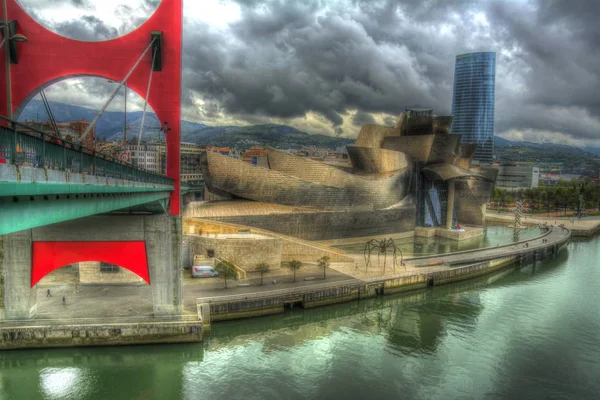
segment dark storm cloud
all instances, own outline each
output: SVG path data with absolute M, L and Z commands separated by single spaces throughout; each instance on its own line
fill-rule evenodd
M 373 124 L 376 122 L 374 118 L 371 114 L 358 110 L 354 115 L 352 118 L 352 125 L 360 127 L 367 124 Z
M 92 15 L 85 15 L 79 19 L 55 25 L 56 32 L 68 37 L 78 38 L 79 40 L 94 41 L 110 39 L 118 35 L 118 30 L 105 24 L 103 21 Z
M 370 0 L 327 1 L 237 0 L 241 10 L 241 18 L 227 28 L 218 30 L 187 15 L 184 30 L 184 107 L 203 119 L 234 115 L 238 120 L 255 121 L 261 118 L 304 118 L 310 111 L 323 116 L 331 126 L 330 133 L 342 133 L 341 125 L 350 118 L 350 124 L 376 113 L 384 113 L 384 123 L 392 125 L 394 116 L 407 107 L 431 107 L 440 115 L 451 111 L 454 59 L 457 54 L 473 51 L 497 51 L 496 103 L 496 132 L 501 133 L 514 130 L 560 132 L 575 138 L 596 139 L 600 128 L 600 60 L 597 55 L 600 45 L 599 2 L 595 0 L 534 0 L 530 1 L 484 0 L 427 1 L 417 0 L 392 1 Z M 57 25 L 54 29 L 85 40 L 104 38 L 116 30 L 91 16 Z M 125 18 L 130 11 L 125 6 L 118 12 L 123 18 L 123 26 L 118 28 L 119 33 L 142 22 Z M 143 6 L 148 16 L 160 2 L 154 0 L 144 0 Z M 347 135 L 351 126 L 345 125 Z
M 396 122 L 396 118 L 390 116 L 386 116 L 383 121 L 384 125 L 387 126 L 394 126 Z
M 597 19 L 600 12 L 600 3 L 594 0 L 584 0 L 576 2 L 560 0 L 550 1 L 539 0 L 537 9 L 524 5 L 511 7 L 502 3 L 495 3 L 490 11 L 492 25 L 502 26 L 506 34 L 498 39 L 502 47 L 515 49 L 514 56 L 501 61 L 520 69 L 520 79 L 527 90 L 502 97 L 497 96 L 498 102 L 506 108 L 504 115 L 499 115 L 498 130 L 517 129 L 536 129 L 563 132 L 582 139 L 598 139 L 600 110 L 600 98 L 597 93 L 600 88 L 600 59 L 597 55 L 600 45 L 600 29 Z
M 403 44 L 376 42 L 364 26 L 349 15 L 338 10 L 323 11 L 321 2 L 311 1 L 302 3 L 273 1 L 259 6 L 242 6 L 242 19 L 231 27 L 232 37 L 224 37 L 211 31 L 205 24 L 197 23 L 187 27 L 185 53 L 186 83 L 190 89 L 200 93 L 205 99 L 220 102 L 226 112 L 236 114 L 260 114 L 273 117 L 290 118 L 303 116 L 310 110 L 325 116 L 335 127 L 343 122 L 342 115 L 349 109 L 396 114 L 401 107 L 433 105 L 440 109 L 449 109 L 448 100 L 434 96 L 428 78 L 421 74 L 412 54 Z

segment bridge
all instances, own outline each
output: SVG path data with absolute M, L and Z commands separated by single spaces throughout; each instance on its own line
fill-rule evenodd
M 91 260 L 118 265 L 135 273 L 151 286 L 154 315 L 170 316 L 182 314 L 181 249 L 181 195 L 198 189 L 180 182 L 180 155 L 182 0 L 163 0 L 150 18 L 136 30 L 118 38 L 100 42 L 84 42 L 63 37 L 42 27 L 22 9 L 16 0 L 5 0 L 6 6 L 1 25 L 4 60 L 0 73 L 6 80 L 0 92 L 0 109 L 6 109 L 6 116 L 0 116 L 0 251 L 0 273 L 4 278 L 0 291 L 0 312 L 6 319 L 21 320 L 34 318 L 36 313 L 36 285 L 45 275 L 65 265 Z M 126 85 L 142 96 L 162 122 L 167 144 L 166 176 L 144 170 L 84 145 L 84 140 L 90 129 L 73 141 L 18 123 L 18 116 L 30 99 L 46 87 L 61 80 L 79 76 L 100 76 L 120 83 L 90 126 L 94 124 L 122 86 Z

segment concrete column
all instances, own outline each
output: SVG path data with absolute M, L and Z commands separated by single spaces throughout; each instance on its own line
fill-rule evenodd
M 452 179 L 448 181 L 448 195 L 446 221 L 446 229 L 450 229 L 452 226 L 454 206 L 455 188 L 455 181 L 456 180 Z
M 181 253 L 182 241 L 181 218 L 164 215 L 144 216 L 144 235 L 149 266 L 150 282 L 152 293 L 154 315 L 177 315 L 182 313 L 183 309 L 182 287 L 183 281 Z
M 36 316 L 36 303 L 37 287 L 31 288 L 32 246 L 32 230 L 25 230 L 3 236 L 4 251 L 3 270 L 3 287 L 5 318 L 14 320 L 23 319 L 30 319 Z

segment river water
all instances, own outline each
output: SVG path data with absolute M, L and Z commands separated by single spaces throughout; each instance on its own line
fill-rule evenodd
M 405 399 L 548 399 L 600 399 L 600 237 L 591 241 L 573 243 L 556 258 L 466 282 L 409 293 L 309 310 L 298 309 L 282 315 L 213 325 L 213 335 L 203 344 L 17 351 L 0 353 L 0 399 L 366 399 L 400 398 Z

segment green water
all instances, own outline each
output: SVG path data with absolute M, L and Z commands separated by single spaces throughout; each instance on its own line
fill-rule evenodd
M 600 397 L 600 237 L 592 241 L 573 243 L 556 258 L 471 281 L 405 294 L 309 310 L 296 310 L 277 316 L 213 325 L 213 335 L 203 344 L 109 348 L 17 351 L 0 353 L 0 399 L 385 399 L 389 398 L 406 399 L 591 399 Z
M 417 238 L 413 237 L 407 238 L 397 237 L 393 239 L 403 253 L 403 256 L 420 256 L 432 254 L 443 254 L 458 251 L 469 250 L 513 243 L 515 240 L 515 233 L 513 229 L 503 226 L 489 226 L 486 230 L 484 236 L 466 240 L 458 241 L 438 237 L 432 238 Z M 532 238 L 543 234 L 538 227 L 529 227 L 518 231 L 517 241 Z M 363 254 L 365 247 L 365 243 L 357 244 L 333 246 L 344 250 L 349 253 L 356 253 Z

